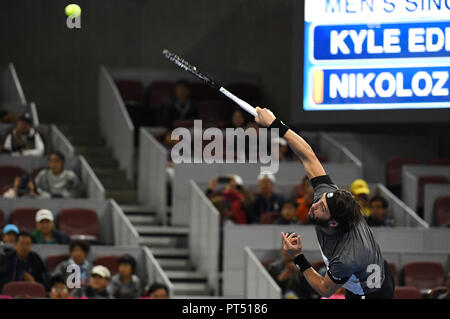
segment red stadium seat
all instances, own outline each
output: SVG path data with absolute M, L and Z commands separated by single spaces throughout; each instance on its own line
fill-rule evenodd
M 450 158 L 437 158 L 430 161 L 431 166 L 432 165 L 444 165 L 442 166 L 450 165 Z
M 450 196 L 442 196 L 437 198 L 434 204 L 434 215 L 435 225 L 438 226 L 445 226 L 450 224 Z
M 263 213 L 260 218 L 260 224 L 273 224 L 273 222 L 279 218 L 280 218 L 281 214 L 277 212 L 270 212 L 266 213 Z
M 223 95 L 220 93 L 215 89 L 206 84 L 202 83 L 193 83 L 190 85 L 191 91 L 191 96 L 192 100 L 196 101 L 211 100 L 217 100 L 224 99 Z
M 420 176 L 418 179 L 418 198 L 417 203 L 419 207 L 422 207 L 424 202 L 424 186 L 427 184 L 448 184 L 449 182 L 448 178 L 447 178 L 443 176 Z
M 228 101 L 216 100 L 204 100 L 196 104 L 198 109 L 199 116 L 205 123 L 206 121 L 206 126 L 215 126 L 219 122 L 224 122 L 231 123 L 232 114 L 236 108 L 233 102 Z
M 405 286 L 411 286 L 415 287 L 420 290 L 425 289 L 431 289 L 443 285 L 444 281 L 444 270 L 441 264 L 437 262 L 424 262 L 411 262 L 405 265 L 403 271 L 404 278 L 404 282 Z
M 115 82 L 125 104 L 129 105 L 138 104 L 142 105 L 144 96 L 143 93 L 143 88 L 142 84 L 138 81 L 134 80 L 117 80 Z
M 11 219 L 11 223 L 16 225 L 21 231 L 32 232 L 33 232 L 36 227 L 35 217 L 36 213 L 40 208 L 17 208 L 12 212 Z
M 110 271 L 112 276 L 118 272 L 118 261 L 120 257 L 118 256 L 113 255 L 109 255 L 107 256 L 101 256 L 96 258 L 94 263 L 97 265 L 101 265 L 107 267 Z
M 10 186 L 11 187 L 14 183 L 15 178 L 18 177 L 23 176 L 21 175 L 26 174 L 26 171 L 22 168 L 17 166 L 9 165 L 3 165 L 1 166 L 0 167 L 0 187 Z
M 235 95 L 251 104 L 257 105 L 261 100 L 261 94 L 260 90 L 256 85 L 247 83 L 234 83 L 236 84 L 231 84 L 227 86 L 228 91 L 229 91 Z
M 447 292 L 447 288 L 444 286 L 441 286 L 433 288 L 428 297 L 430 299 L 437 299 L 438 296 L 442 294 Z
M 175 82 L 163 81 L 155 81 L 150 84 L 148 88 L 147 93 L 148 105 L 153 107 L 169 103 L 171 98 L 174 96 Z
M 46 292 L 45 288 L 42 284 L 35 282 L 8 282 L 3 288 L 3 294 L 9 296 L 13 297 L 42 298 L 46 298 Z
M 185 119 L 181 120 L 174 120 L 172 124 L 174 128 L 180 127 L 189 128 L 195 127 L 194 126 L 194 120 L 190 119 Z
M 58 220 L 59 230 L 63 231 L 67 233 L 72 237 L 81 235 L 90 236 L 94 238 L 99 239 L 99 223 L 98 218 L 96 212 L 90 209 L 82 208 L 74 208 L 72 209 L 65 209 L 61 210 Z
M 1 209 L 0 212 L 0 232 L 2 231 L 5 224 L 5 220 L 3 211 Z
M 402 166 L 408 164 L 421 164 L 420 160 L 415 159 L 411 158 L 390 158 L 387 163 L 386 168 L 386 183 L 388 187 L 395 186 L 401 184 L 402 176 Z
M 49 256 L 46 258 L 46 262 L 47 268 L 49 273 L 52 273 L 55 269 L 57 265 L 63 261 L 67 260 L 70 256 L 66 254 L 61 254 L 57 255 L 53 255 Z
M 390 263 L 390 262 L 388 263 L 390 267 L 394 277 L 395 283 L 397 286 L 398 284 L 398 273 L 396 265 L 394 263 Z
M 34 180 L 41 170 L 45 169 L 47 167 L 45 166 L 41 166 L 43 167 L 39 167 L 33 170 L 32 175 L 33 180 Z
M 422 297 L 421 293 L 417 288 L 408 286 L 401 286 L 399 287 L 395 287 L 394 295 L 394 299 L 422 299 Z

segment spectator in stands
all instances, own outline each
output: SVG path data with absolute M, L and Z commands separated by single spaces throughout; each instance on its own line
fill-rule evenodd
M 308 216 L 309 210 L 313 202 L 314 190 L 308 177 L 305 175 L 302 180 L 299 189 L 296 200 L 297 204 L 297 218 L 301 223 L 305 224 L 309 223 Z
M 26 232 L 20 232 L 17 238 L 14 246 L 14 250 L 7 252 L 2 256 L 0 256 L 0 292 L 6 283 L 13 281 L 39 282 L 45 286 L 47 286 L 47 272 L 44 264 L 39 255 L 32 251 L 32 235 Z
M 285 202 L 284 202 L 281 210 L 281 214 L 280 218 L 274 221 L 274 224 L 287 225 L 297 225 L 301 224 L 298 220 L 296 214 L 297 205 L 296 202 L 292 201 L 287 201 Z
M 136 263 L 135 259 L 131 255 L 125 254 L 120 257 L 118 261 L 118 273 L 112 277 L 107 289 L 110 295 L 115 298 L 126 298 L 130 299 L 135 298 L 139 298 L 143 294 L 141 281 L 138 276 L 135 275 Z
M 370 190 L 366 181 L 362 179 L 357 179 L 352 182 L 350 189 L 350 191 L 354 196 L 361 207 L 361 211 L 363 215 L 363 216 L 367 218 L 370 214 L 370 210 L 369 201 Z
M 52 299 L 74 299 L 70 294 L 67 286 L 65 281 L 62 276 L 56 275 L 58 276 L 53 276 L 50 280 L 50 287 L 49 298 Z
M 167 286 L 163 284 L 159 283 L 153 283 L 149 288 L 147 294 L 149 298 L 158 299 L 168 299 L 169 297 L 169 292 Z
M 244 114 L 240 109 L 236 109 L 233 113 L 232 115 L 231 124 L 232 128 L 245 128 L 246 126 L 246 119 Z
M 3 243 L 12 244 L 16 243 L 17 239 L 17 237 L 19 234 L 19 230 L 17 226 L 13 224 L 8 224 L 4 226 L 2 233 L 1 239 Z
M 35 214 L 36 228 L 33 233 L 33 242 L 39 244 L 70 244 L 70 239 L 69 235 L 63 232 L 58 231 L 54 225 L 54 219 L 53 215 L 51 211 L 47 209 L 41 209 Z
M 387 215 L 388 203 L 384 197 L 378 196 L 374 196 L 369 200 L 371 214 L 366 219 L 369 226 L 393 226 L 393 223 L 391 219 L 389 219 Z
M 40 197 L 35 184 L 33 180 L 30 175 L 25 173 L 21 176 L 15 177 L 13 187 L 9 188 L 3 195 L 4 198 L 15 198 L 19 197 L 24 198 L 35 198 Z
M 41 197 L 46 198 L 72 198 L 77 197 L 80 184 L 78 177 L 73 171 L 64 168 L 65 158 L 63 154 L 59 152 L 54 152 L 50 154 L 48 165 L 49 167 L 44 169 L 39 172 L 35 179 L 38 191 Z
M 2 105 L 0 105 L 0 123 L 17 123 L 19 119 L 17 116 L 5 110 L 4 110 Z
M 284 138 L 276 137 L 278 138 L 273 138 L 273 140 L 271 140 L 279 145 L 279 152 L 278 157 L 280 162 L 285 161 L 292 161 L 292 153 L 289 148 L 287 142 Z
M 45 146 L 42 138 L 38 131 L 32 127 L 32 119 L 30 113 L 25 113 L 21 116 L 20 116 L 16 126 L 11 132 L 7 134 L 2 147 L 0 147 L 0 151 L 7 152 L 11 153 L 12 155 L 33 156 L 42 156 L 45 150 Z
M 101 265 L 97 265 L 92 268 L 89 284 L 88 286 L 83 286 L 80 288 L 74 288 L 71 293 L 72 296 L 76 298 L 80 298 L 84 299 L 88 298 L 99 299 L 105 299 L 112 298 L 107 289 L 109 282 L 111 277 L 109 269 Z
M 74 240 L 69 244 L 70 257 L 69 259 L 58 264 L 54 271 L 52 275 L 54 276 L 59 275 L 66 281 L 68 276 L 71 275 L 67 271 L 67 267 L 71 264 L 76 264 L 80 267 L 81 275 L 81 285 L 88 285 L 91 272 L 92 268 L 92 264 L 87 260 L 87 256 L 90 250 L 90 245 L 88 241 L 80 240 Z
M 448 272 L 448 273 L 445 284 L 446 288 L 447 291 L 444 293 L 438 296 L 437 299 L 450 299 L 450 272 Z
M 282 206 L 284 201 L 284 196 L 273 191 L 275 184 L 275 175 L 268 173 L 263 173 L 258 176 L 258 186 L 259 192 L 255 196 L 250 213 L 247 219 L 250 223 L 259 223 L 262 214 L 272 212 L 280 212 Z
M 165 126 L 169 128 L 173 128 L 173 122 L 177 120 L 181 120 L 194 119 L 198 117 L 198 112 L 197 108 L 193 103 L 190 97 L 191 92 L 189 83 L 185 80 L 178 80 L 175 86 L 175 96 L 171 103 L 165 106 L 164 120 Z

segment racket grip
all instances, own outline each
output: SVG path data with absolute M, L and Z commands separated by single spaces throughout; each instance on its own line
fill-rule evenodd
M 247 112 L 255 117 L 257 117 L 257 113 L 254 107 L 245 101 L 239 98 L 227 90 L 223 87 L 222 86 L 219 90 L 220 92 L 236 103 L 243 109 Z

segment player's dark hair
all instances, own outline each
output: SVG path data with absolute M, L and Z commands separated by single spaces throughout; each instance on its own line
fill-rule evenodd
M 343 233 L 347 232 L 362 220 L 361 207 L 354 197 L 349 191 L 340 189 L 334 193 L 337 210 L 333 215 L 332 218 L 336 220 L 339 224 L 337 228 L 338 232 Z
M 369 202 L 372 203 L 376 201 L 380 201 L 382 203 L 382 207 L 385 209 L 389 208 L 388 207 L 388 201 L 383 197 L 376 195 L 372 197 Z

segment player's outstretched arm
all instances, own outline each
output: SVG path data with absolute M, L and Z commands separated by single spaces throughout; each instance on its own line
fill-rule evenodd
M 318 159 L 314 152 L 308 143 L 301 137 L 293 131 L 289 129 L 284 136 L 286 140 L 291 148 L 302 161 L 309 180 L 317 176 L 326 175 L 322 165 Z M 256 122 L 261 125 L 269 128 L 276 119 L 275 115 L 269 110 L 265 108 L 263 109 L 256 106 L 256 111 L 258 115 L 255 119 Z

